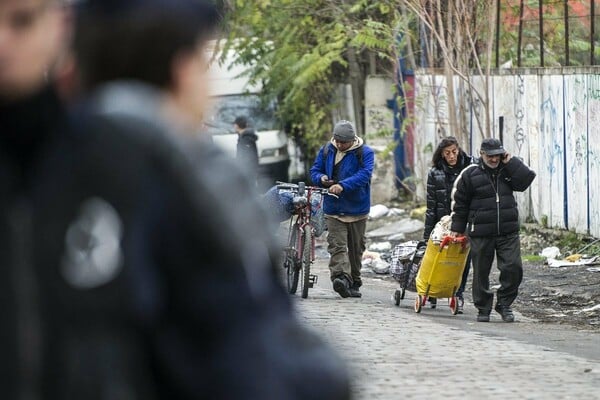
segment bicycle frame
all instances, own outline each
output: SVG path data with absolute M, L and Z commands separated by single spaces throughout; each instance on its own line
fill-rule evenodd
M 310 225 L 310 221 L 312 209 L 311 201 L 313 189 L 309 187 L 306 194 L 307 204 L 297 211 L 296 217 L 293 220 L 293 224 L 292 229 L 297 229 L 296 242 L 296 249 L 298 250 L 298 254 L 302 254 L 304 246 L 304 233 L 305 229 L 312 229 L 314 234 L 314 228 Z M 315 237 L 313 233 L 311 237 L 311 263 L 315 258 Z M 290 234 L 291 236 L 291 229 Z
M 325 194 L 337 197 L 336 195 L 329 193 L 327 189 L 311 186 L 307 186 L 301 182 L 297 185 L 288 183 L 278 182 L 278 189 L 290 191 L 296 195 L 294 198 L 294 209 L 288 230 L 285 265 L 288 271 L 287 276 L 288 290 L 291 294 L 295 294 L 297 289 L 299 272 L 302 272 L 302 298 L 308 297 L 308 289 L 312 287 L 317 281 L 318 276 L 310 273 L 310 267 L 315 259 L 315 234 L 316 230 L 311 223 L 311 218 L 313 210 L 312 200 L 315 193 Z M 293 271 L 289 269 L 293 267 Z

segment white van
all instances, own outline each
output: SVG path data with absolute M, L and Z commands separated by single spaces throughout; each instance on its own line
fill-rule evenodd
M 258 135 L 257 145 L 259 158 L 259 172 L 268 186 L 278 180 L 287 182 L 290 177 L 290 152 L 296 153 L 293 145 L 285 133 L 281 124 L 275 116 L 275 104 L 262 105 L 259 96 L 261 87 L 256 85 L 250 85 L 247 79 L 239 76 L 244 72 L 244 67 L 237 65 L 233 65 L 233 56 L 220 63 L 217 56 L 210 67 L 212 105 L 205 119 L 205 125 L 207 133 L 212 135 L 213 141 L 227 153 L 235 157 L 238 136 L 233 129 L 233 124 L 236 117 L 241 116 L 246 116 Z M 294 164 L 291 168 L 295 171 L 299 168 Z

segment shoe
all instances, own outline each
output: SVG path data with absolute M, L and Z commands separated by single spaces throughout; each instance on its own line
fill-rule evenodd
M 495 308 L 495 311 L 499 313 L 501 316 L 503 321 L 506 322 L 510 322 L 508 323 L 514 322 L 515 318 L 511 308 L 509 307 L 511 306 L 505 306 L 498 304 L 497 304 Z
M 457 312 L 459 314 L 463 314 L 464 303 L 464 299 L 459 297 L 458 299 Z
M 349 283 L 347 279 L 343 277 L 339 277 L 334 279 L 333 283 L 333 287 L 334 291 L 338 293 L 342 298 L 347 298 L 351 296 L 351 294 L 349 288 L 350 287 Z
M 437 305 L 437 298 L 429 298 L 430 305 L 431 309 L 435 309 Z
M 489 322 L 490 320 L 490 313 L 489 311 L 479 310 L 479 312 L 477 316 L 477 322 Z
M 356 283 L 351 286 L 350 287 L 348 290 L 350 293 L 350 297 L 355 297 L 359 298 L 362 297 L 362 293 L 360 291 L 360 286 L 362 285 L 357 285 Z

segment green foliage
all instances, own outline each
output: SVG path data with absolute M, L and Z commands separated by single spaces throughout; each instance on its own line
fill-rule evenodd
M 565 38 L 566 39 L 565 13 L 563 1 L 544 2 L 543 23 L 544 55 L 544 66 L 566 66 Z M 570 66 L 590 65 L 590 37 L 589 6 L 575 5 L 576 1 L 571 1 L 569 6 L 568 17 Z M 520 2 L 516 0 L 508 0 L 501 3 L 501 18 L 502 24 L 500 32 L 500 64 L 512 59 L 515 67 L 517 62 L 518 52 L 517 46 L 518 40 L 518 25 L 520 9 Z M 538 1 L 524 3 L 524 21 L 522 25 L 522 67 L 540 67 L 540 36 L 538 14 Z
M 546 258 L 542 256 L 538 255 L 530 254 L 526 254 L 528 255 L 522 255 L 522 257 L 521 257 L 523 262 L 538 263 L 544 262 Z
M 248 66 L 248 78 L 263 85 L 262 97 L 267 101 L 278 100 L 279 114 L 293 133 L 304 145 L 309 154 L 320 146 L 330 136 L 332 111 L 336 108 L 333 98 L 333 93 L 338 83 L 346 83 L 349 79 L 349 49 L 359 56 L 359 66 L 363 67 L 368 64 L 367 54 L 375 54 L 380 63 L 393 61 L 395 49 L 395 34 L 393 28 L 398 25 L 399 15 L 388 2 L 325 0 L 235 0 L 230 6 L 227 23 L 229 39 L 225 47 L 236 52 L 238 63 Z
M 564 251 L 572 252 L 576 250 L 581 247 L 582 242 L 580 238 L 576 233 L 572 232 L 568 232 L 562 236 L 558 243 L 558 247 Z

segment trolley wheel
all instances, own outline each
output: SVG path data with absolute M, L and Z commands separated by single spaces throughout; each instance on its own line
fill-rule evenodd
M 449 303 L 450 309 L 453 315 L 457 315 L 458 313 L 458 298 L 455 296 L 454 296 L 449 299 Z
M 401 292 L 400 290 L 396 290 L 394 294 L 394 303 L 397 307 L 398 306 L 400 305 L 400 301 L 402 297 L 401 296 Z
M 420 313 L 423 305 L 423 298 L 421 295 L 417 295 L 416 299 L 415 297 L 415 302 L 414 309 L 416 313 Z
M 400 299 L 404 299 L 405 297 L 405 292 L 406 292 L 405 288 L 402 288 L 401 290 L 401 294 Z

